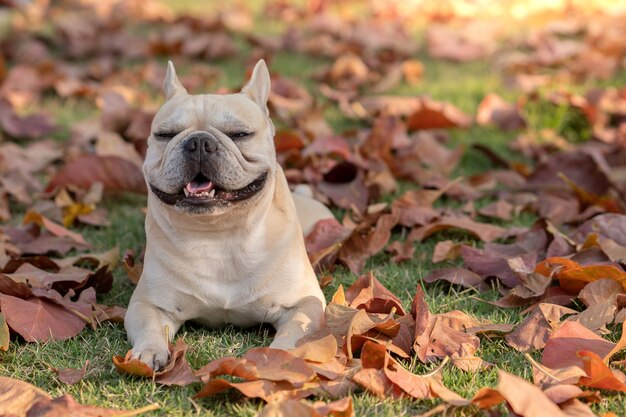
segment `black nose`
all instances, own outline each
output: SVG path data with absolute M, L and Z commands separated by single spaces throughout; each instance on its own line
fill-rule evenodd
M 203 156 L 216 152 L 218 144 L 216 139 L 210 134 L 206 132 L 197 132 L 189 136 L 185 141 L 183 145 L 183 148 L 187 156 L 193 158 L 200 158 Z

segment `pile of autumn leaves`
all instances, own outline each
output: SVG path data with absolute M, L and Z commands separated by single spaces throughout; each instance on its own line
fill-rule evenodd
M 399 299 L 391 293 L 371 274 L 359 277 L 345 292 L 341 286 L 326 309 L 326 324 L 324 328 L 302 340 L 297 348 L 287 352 L 268 348 L 252 348 L 242 358 L 228 357 L 218 359 L 193 372 L 183 356 L 187 348 L 181 340 L 172 348 L 172 359 L 165 369 L 155 374 L 143 363 L 123 357 L 114 357 L 115 366 L 123 372 L 153 378 L 156 382 L 167 385 L 184 385 L 199 381 L 204 384 L 195 397 L 201 398 L 233 388 L 249 398 L 261 398 L 269 404 L 260 415 L 293 415 L 294 409 L 303 415 L 353 415 L 350 393 L 363 389 L 380 398 L 440 399 L 443 403 L 435 408 L 440 412 L 455 408 L 468 407 L 490 409 L 504 402 L 517 414 L 525 416 L 549 416 L 594 415 L 586 403 L 600 401 L 599 390 L 626 391 L 624 374 L 605 365 L 615 354 L 626 346 L 626 336 L 614 344 L 585 327 L 587 322 L 578 315 L 559 324 L 561 316 L 577 311 L 546 302 L 537 303 L 529 317 L 512 332 L 512 326 L 495 323 L 481 323 L 459 310 L 438 314 L 430 313 L 422 288 L 418 287 L 409 312 L 405 312 Z M 493 365 L 473 355 L 480 346 L 479 336 L 500 337 L 507 333 L 507 342 L 517 350 L 544 349 L 540 364 L 527 355 L 533 369 L 533 383 L 499 370 L 499 385 L 494 388 L 481 388 L 470 400 L 462 397 L 442 385 L 442 371 L 448 361 L 465 371 L 477 371 Z M 592 309 L 602 305 L 615 306 L 626 298 L 623 287 L 612 280 L 602 279 L 587 285 L 578 297 Z M 397 358 L 410 358 L 414 353 L 421 362 L 427 363 L 444 360 L 427 374 L 417 375 L 407 370 Z M 339 399 L 327 404 L 296 401 L 311 396 Z M 543 272 L 554 263 L 546 262 L 537 268 Z

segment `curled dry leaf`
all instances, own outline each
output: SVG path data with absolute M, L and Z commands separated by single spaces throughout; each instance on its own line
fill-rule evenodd
M 561 317 L 566 314 L 576 314 L 576 311 L 565 307 L 552 304 L 543 303 L 538 305 L 526 319 L 511 333 L 506 336 L 507 343 L 515 349 L 522 352 L 541 349 L 545 346 L 550 336 L 558 327 Z
M 527 353 L 525 355 L 526 359 L 530 362 L 533 368 L 533 382 L 544 389 L 549 386 L 565 384 L 577 384 L 581 377 L 586 376 L 586 374 L 584 370 L 577 366 L 571 366 L 555 369 L 550 368 L 537 362 Z
M 471 125 L 471 118 L 456 107 L 449 103 L 438 102 L 425 97 L 420 99 L 420 106 L 408 116 L 407 123 L 408 130 L 434 129 L 453 128 L 453 127 L 466 128 Z
M 241 358 L 228 357 L 215 360 L 194 373 L 205 382 L 212 380 L 215 376 L 226 375 L 234 376 L 251 381 L 262 379 L 276 382 L 285 381 L 291 384 L 302 384 L 312 380 L 315 376 L 315 372 L 309 366 L 304 359 L 299 358 L 284 350 L 268 348 L 252 348 Z
M 599 355 L 592 351 L 578 351 L 577 355 L 582 362 L 586 375 L 580 379 L 579 384 L 583 386 L 614 391 L 626 392 L 626 375 L 620 371 L 616 370 L 612 370 L 607 366 Z
M 556 257 L 544 260 L 535 267 L 535 271 L 543 275 L 553 277 L 558 279 L 561 287 L 571 292 L 576 293 L 583 289 L 588 283 L 602 279 L 610 279 L 620 283 L 626 289 L 626 273 L 618 264 L 612 264 L 582 265 L 569 259 Z
M 305 386 L 296 389 L 293 384 L 283 381 L 278 382 L 266 380 L 258 380 L 239 382 L 232 382 L 219 378 L 214 379 L 210 379 L 193 398 L 204 398 L 227 390 L 232 388 L 238 390 L 240 393 L 249 398 L 260 398 L 269 403 L 284 400 L 305 398 L 314 394 L 318 390 L 317 383 L 310 387 Z
M 32 385 L 20 380 L 6 377 L 0 377 L 0 404 L 2 404 L 2 411 L 6 416 L 31 417 L 73 416 L 90 417 L 129 417 L 156 410 L 160 407 L 155 404 L 131 411 L 107 409 L 99 407 L 82 405 L 78 403 L 68 394 L 54 399 L 48 394 Z
M 70 385 L 74 384 L 83 378 L 86 373 L 87 369 L 89 365 L 89 360 L 87 360 L 82 368 L 78 369 L 70 368 L 59 369 L 54 367 L 53 370 L 57 375 L 59 381 L 65 384 Z
M 467 269 L 463 268 L 449 267 L 451 268 L 442 268 L 433 271 L 423 278 L 424 282 L 433 283 L 442 280 L 468 288 L 474 288 L 481 291 L 489 288 L 482 277 Z
M 136 285 L 139 281 L 143 270 L 143 263 L 142 259 L 138 259 L 131 250 L 127 250 L 124 254 L 122 260 L 122 264 L 126 272 L 127 276 L 132 283 Z
M 505 235 L 506 230 L 498 226 L 476 222 L 467 217 L 459 217 L 447 216 L 421 227 L 413 229 L 407 239 L 419 242 L 439 231 L 451 229 L 459 229 L 467 232 L 486 242 L 490 242 Z
M 492 124 L 505 131 L 517 130 L 526 127 L 526 122 L 520 113 L 520 109 L 517 105 L 508 103 L 496 94 L 491 93 L 484 97 L 477 109 L 476 120 L 478 124 L 483 125 Z
M 289 417 L 293 416 L 304 417 L 323 417 L 327 416 L 338 417 L 353 417 L 355 415 L 351 397 L 346 397 L 329 403 L 319 402 L 311 404 L 304 401 L 294 400 L 288 400 L 270 403 L 262 410 L 258 417 Z
M 53 235 L 59 237 L 67 237 L 81 245 L 87 245 L 87 243 L 80 234 L 73 232 L 54 222 L 39 213 L 31 210 L 24 215 L 23 224 L 26 225 L 33 223 L 45 228 Z
M 391 357 L 383 345 L 371 342 L 366 342 L 361 353 L 362 369 L 353 375 L 353 380 L 377 396 L 396 398 L 410 397 L 418 399 L 422 399 L 442 397 L 449 401 L 465 401 L 461 397 L 444 387 L 441 383 L 441 371 L 446 362 L 426 375 L 416 375 L 407 370 Z
M 521 378 L 503 371 L 498 371 L 499 381 L 497 388 L 496 388 L 505 399 L 509 406 L 516 414 L 526 417 L 541 417 L 549 415 L 556 417 L 568 417 L 555 403 L 551 401 L 541 389 L 533 385 Z
M 137 359 L 131 359 L 132 351 L 127 352 L 126 357 L 114 356 L 112 359 L 117 370 L 122 373 L 143 377 L 152 378 L 160 384 L 169 386 L 173 385 L 180 386 L 185 386 L 198 381 L 186 359 L 186 354 L 188 347 L 181 338 L 174 345 L 170 345 L 170 356 L 167 363 L 163 369 L 156 372 L 146 364 Z
M 8 415 L 25 416 L 32 405 L 42 399 L 52 399 L 50 395 L 38 388 L 26 382 L 8 377 L 0 376 L 0 404 L 2 404 L 3 412 L 11 413 Z
M 401 315 L 405 314 L 401 301 L 378 281 L 371 271 L 369 274 L 360 276 L 350 287 L 345 290 L 346 299 L 350 306 L 356 308 L 361 308 L 372 313 L 382 313 L 386 314 L 391 313 L 393 308 L 397 314 Z
M 462 245 L 454 242 L 450 240 L 443 241 L 437 242 L 433 251 L 432 262 L 435 263 L 439 263 L 445 260 L 453 260 L 458 258 L 461 254 L 461 249 Z
M 309 259 L 313 267 L 318 271 L 328 268 L 333 265 L 343 244 L 352 234 L 351 230 L 343 226 L 335 219 L 325 219 L 317 222 L 314 227 L 305 238 L 305 245 Z

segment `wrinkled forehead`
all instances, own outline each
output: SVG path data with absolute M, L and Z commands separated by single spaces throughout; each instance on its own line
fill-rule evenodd
M 242 131 L 249 130 L 264 124 L 265 116 L 257 105 L 242 94 L 220 95 L 187 95 L 173 98 L 164 104 L 158 112 L 153 121 L 152 126 L 153 130 L 163 130 L 172 132 L 179 131 L 192 127 L 203 131 L 207 126 L 234 131 Z

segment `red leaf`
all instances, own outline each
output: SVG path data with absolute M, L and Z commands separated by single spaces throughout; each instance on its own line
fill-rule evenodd
M 462 112 L 461 110 L 449 103 L 438 102 L 425 97 L 420 100 L 420 107 L 409 116 L 407 122 L 407 126 L 409 130 L 429 129 L 437 129 L 457 127 L 465 128 L 470 126 L 472 122 L 470 117 Z
M 82 368 L 78 369 L 68 368 L 61 369 L 53 368 L 54 372 L 57 373 L 57 376 L 60 382 L 70 385 L 74 384 L 83 378 L 86 372 L 87 368 L 89 364 L 89 360 L 87 360 Z
M 378 281 L 371 272 L 369 274 L 360 276 L 350 287 L 345 290 L 346 299 L 351 307 L 358 308 L 362 308 L 371 313 L 378 313 L 389 314 L 394 307 L 397 314 L 401 315 L 405 314 L 401 301 Z
M 591 331 L 578 322 L 570 321 L 565 321 L 550 337 L 545 346 L 542 357 L 542 364 L 552 368 L 561 368 L 574 365 L 582 367 L 581 359 L 576 354 L 580 351 L 591 351 L 602 357 L 604 357 L 611 352 L 615 344 L 602 338 Z
M 28 342 L 40 342 L 54 340 L 64 340 L 78 335 L 86 325 L 86 321 L 59 305 L 42 298 L 29 298 L 24 300 L 4 294 L 0 298 L 0 307 L 10 328 L 22 336 Z
M 134 164 L 122 158 L 111 156 L 104 156 L 86 155 L 78 158 L 66 164 L 55 176 L 46 187 L 46 191 L 52 191 L 57 187 L 71 184 L 83 188 L 87 189 L 95 182 L 102 182 L 106 190 L 115 190 L 128 191 L 145 194 L 147 191 L 145 181 L 141 169 Z

